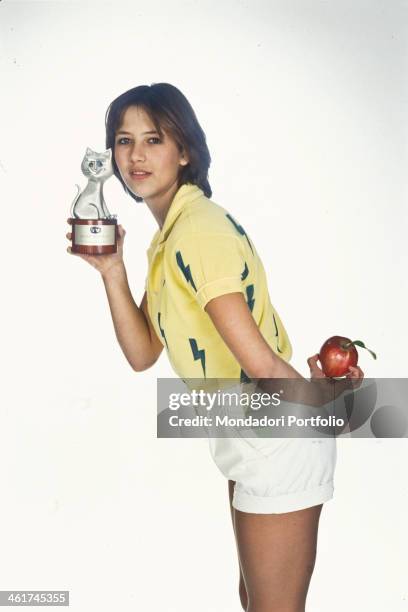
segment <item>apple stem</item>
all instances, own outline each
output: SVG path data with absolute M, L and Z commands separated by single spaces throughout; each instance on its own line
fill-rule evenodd
M 377 359 L 376 355 L 372 350 L 368 349 L 362 341 L 358 340 L 354 341 L 353 341 L 346 344 L 345 347 L 346 348 L 353 345 L 358 346 L 365 349 L 370 352 L 374 359 Z

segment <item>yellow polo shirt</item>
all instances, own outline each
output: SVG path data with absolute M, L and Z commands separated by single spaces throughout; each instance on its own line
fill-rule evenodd
M 238 379 L 242 382 L 250 382 L 246 374 L 219 334 L 204 308 L 208 301 L 218 296 L 233 292 L 242 292 L 262 335 L 274 351 L 288 362 L 292 354 L 291 344 L 278 314 L 271 303 L 264 268 L 252 241 L 239 222 L 226 210 L 205 196 L 200 187 L 190 184 L 180 186 L 167 213 L 163 227 L 156 232 L 147 251 L 148 271 L 145 287 L 147 293 L 148 311 L 157 335 L 165 348 L 174 371 L 180 378 L 209 379 Z

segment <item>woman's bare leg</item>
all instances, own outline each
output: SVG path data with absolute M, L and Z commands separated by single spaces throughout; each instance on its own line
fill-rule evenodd
M 314 567 L 316 553 L 318 526 L 322 504 L 302 510 L 279 514 L 258 514 L 242 512 L 234 509 L 234 527 L 239 553 L 242 573 L 248 596 L 249 604 L 246 612 L 304 612 L 306 597 Z
M 242 573 L 239 557 L 239 553 L 237 548 L 238 556 L 238 560 L 240 569 L 239 586 L 239 595 L 241 603 L 243 610 L 247 611 L 248 599 L 244 579 Z M 233 494 L 234 490 L 235 482 L 231 480 L 228 480 L 229 499 L 230 505 L 231 514 L 232 522 L 234 530 L 234 536 L 235 534 L 235 510 L 232 505 Z

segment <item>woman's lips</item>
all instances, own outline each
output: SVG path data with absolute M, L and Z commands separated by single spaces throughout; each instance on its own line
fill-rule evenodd
M 152 173 L 147 173 L 141 174 L 131 173 L 130 175 L 132 180 L 140 181 L 143 180 L 147 179 L 151 174 Z

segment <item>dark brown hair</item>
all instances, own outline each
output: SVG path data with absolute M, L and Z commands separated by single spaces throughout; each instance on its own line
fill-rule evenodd
M 208 171 L 211 161 L 205 135 L 187 98 L 173 85 L 166 83 L 154 83 L 150 85 L 141 85 L 133 88 L 123 93 L 112 102 L 107 110 L 105 119 L 106 129 L 106 148 L 112 148 L 112 161 L 114 173 L 121 183 L 126 193 L 139 202 L 144 201 L 141 197 L 137 196 L 128 189 L 122 179 L 114 158 L 115 135 L 121 123 L 124 112 L 130 106 L 139 106 L 148 114 L 160 136 L 163 136 L 162 128 L 173 138 L 181 151 L 185 151 L 190 162 L 181 169 L 179 176 L 179 185 L 190 183 L 199 186 L 207 197 L 211 197 L 212 191 L 208 179 Z

